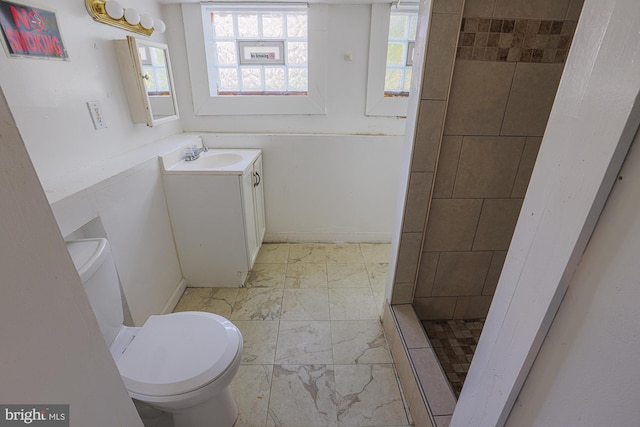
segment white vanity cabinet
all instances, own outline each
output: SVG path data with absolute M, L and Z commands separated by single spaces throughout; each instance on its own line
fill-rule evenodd
M 221 170 L 203 171 L 198 169 L 177 171 L 165 170 L 163 174 L 166 196 L 178 254 L 184 278 L 191 287 L 242 287 L 255 261 L 265 233 L 265 222 L 263 188 L 262 157 L 260 150 L 226 150 L 252 157 L 243 164 L 241 170 L 226 167 Z M 198 160 L 189 163 L 197 166 Z

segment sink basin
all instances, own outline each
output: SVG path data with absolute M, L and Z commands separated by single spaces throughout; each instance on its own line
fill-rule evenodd
M 221 149 L 211 148 L 206 152 L 202 152 L 198 159 L 190 161 L 184 160 L 184 146 L 177 149 L 160 157 L 163 173 L 172 174 L 227 174 L 242 175 L 257 157 L 261 154 L 261 150 L 257 149 Z
M 210 153 L 206 152 L 201 154 L 197 160 L 187 162 L 198 168 L 218 168 L 227 167 L 237 163 L 243 160 L 243 156 L 239 154 L 235 153 Z

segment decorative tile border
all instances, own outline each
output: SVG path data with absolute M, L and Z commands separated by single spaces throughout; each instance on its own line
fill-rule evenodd
M 456 59 L 511 62 L 558 63 L 565 63 L 577 23 L 576 21 L 555 21 L 523 19 L 467 18 L 463 18 Z

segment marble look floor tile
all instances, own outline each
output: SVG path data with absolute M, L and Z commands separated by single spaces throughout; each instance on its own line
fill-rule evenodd
M 279 319 L 281 312 L 283 289 L 279 288 L 254 288 L 250 289 L 244 288 L 238 289 L 238 295 L 229 319 L 232 320 L 274 320 Z
M 379 319 L 379 312 L 376 307 L 372 292 L 370 288 L 331 288 L 329 291 L 329 299 L 331 320 L 356 320 Z
M 231 391 L 239 410 L 238 418 L 233 427 L 262 427 L 266 425 L 273 370 L 273 365 L 241 365 L 230 386 Z
M 328 264 L 327 267 L 328 287 L 340 287 L 344 288 L 349 287 L 370 287 L 368 273 L 363 263 L 349 263 L 347 264 Z
M 289 243 L 264 243 L 261 247 L 255 262 L 256 264 L 269 263 L 287 263 L 289 255 Z
M 335 245 L 326 245 L 326 263 L 337 263 L 341 264 L 346 263 L 363 263 L 364 261 L 359 244 L 339 244 Z
M 273 364 L 275 359 L 275 354 L 279 323 L 278 321 L 262 321 L 240 320 L 234 320 L 233 322 L 241 331 L 243 338 L 243 347 L 242 364 Z
M 331 321 L 331 327 L 334 364 L 338 365 L 359 364 L 384 363 L 393 363 L 384 334 L 380 320 L 360 320 L 358 321 Z
M 367 263 L 365 265 L 369 278 L 370 283 L 372 288 L 379 287 L 385 289 L 387 281 L 388 265 L 387 263 Z
M 289 245 L 289 252 L 288 263 L 295 263 L 302 262 L 307 263 L 326 263 L 326 253 L 324 244 L 292 244 Z
M 369 244 L 361 243 L 360 246 L 363 257 L 366 263 L 388 263 L 390 256 L 390 244 Z
M 285 288 L 312 288 L 327 287 L 327 266 L 323 263 L 292 263 L 288 264 L 285 280 Z
M 201 311 L 214 313 L 227 318 L 231 315 L 232 309 L 238 293 L 238 288 L 187 288 L 174 310 L 174 312 L 183 311 Z
M 281 321 L 278 336 L 275 361 L 276 364 L 333 364 L 333 359 L 331 341 L 330 321 Z
M 246 287 L 251 288 L 269 287 L 272 288 L 283 288 L 284 286 L 287 264 L 283 263 L 274 263 L 270 264 L 255 264 L 248 277 L 246 283 Z
M 338 426 L 376 426 L 409 424 L 407 418 L 396 378 L 395 371 L 392 364 L 370 364 L 366 365 L 334 365 L 338 411 Z
M 328 290 L 325 288 L 312 288 L 308 289 L 285 289 L 283 299 L 281 320 L 329 320 L 329 313 Z
M 275 365 L 273 371 L 272 386 L 267 423 L 267 427 L 337 427 L 337 409 L 335 397 L 335 386 L 334 371 L 330 366 L 322 365 Z

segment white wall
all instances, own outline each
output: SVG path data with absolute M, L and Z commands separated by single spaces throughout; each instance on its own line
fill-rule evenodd
M 69 404 L 71 426 L 111 427 L 115 426 L 130 427 L 142 425 L 101 333 L 79 278 L 59 232 L 55 221 L 4 98 L 0 89 L 0 183 L 0 269 L 2 273 L 0 307 L 0 359 L 2 363 L 2 385 L 0 389 L 0 401 L 4 404 Z
M 506 426 L 607 426 L 626 427 L 637 426 L 640 419 L 640 407 L 636 401 L 640 390 L 640 305 L 640 264 L 637 257 L 640 252 L 640 201 L 637 196 L 637 190 L 640 185 L 640 134 L 635 141 L 620 173 L 621 180 L 617 181 L 579 266 L 524 386 L 507 421 Z
M 180 122 L 176 121 L 153 128 L 132 123 L 117 59 L 112 40 L 124 38 L 132 33 L 94 21 L 87 12 L 84 1 L 62 0 L 54 2 L 30 1 L 29 5 L 55 10 L 62 36 L 70 58 L 68 62 L 62 61 L 12 58 L 0 53 L 0 85 L 4 91 L 37 172 L 47 191 L 49 181 L 71 170 L 87 166 L 118 155 L 163 137 L 181 132 Z M 86 101 L 100 101 L 108 128 L 98 131 L 94 130 L 87 106 Z M 157 16 L 162 15 L 159 7 L 154 0 L 127 0 L 126 5 Z M 157 34 L 149 39 L 156 41 L 164 41 L 164 34 Z
M 263 150 L 263 156 L 266 229 L 265 241 L 390 242 L 400 172 L 402 136 L 394 136 L 245 134 L 202 134 L 205 145 L 218 148 L 259 148 Z

